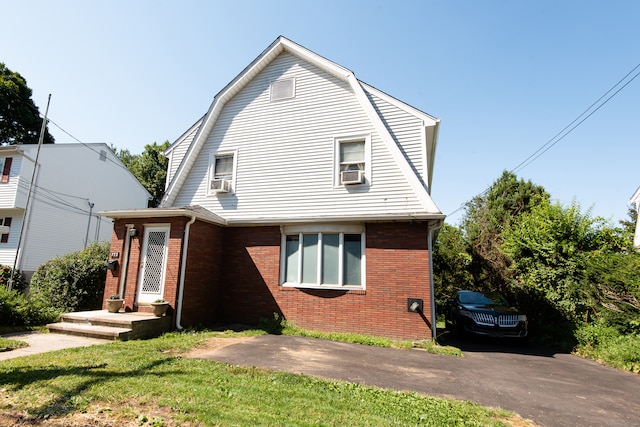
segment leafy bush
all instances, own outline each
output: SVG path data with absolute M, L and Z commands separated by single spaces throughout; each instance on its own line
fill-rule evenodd
M 27 282 L 19 271 L 15 271 L 13 281 L 11 289 L 21 291 L 25 291 L 27 287 Z M 0 285 L 8 289 L 8 284 L 11 278 L 12 268 L 4 265 L 0 265 Z
M 598 360 L 610 366 L 636 373 L 640 373 L 640 335 L 636 334 L 622 335 L 616 327 L 602 324 L 605 322 L 597 322 L 589 324 L 584 324 L 575 332 L 579 342 L 576 352 L 583 356 Z
M 5 286 L 0 286 L 0 319 L 2 319 L 2 326 L 37 326 L 56 321 L 60 313 L 49 305 L 46 301 L 40 297 L 27 297 L 21 291 L 15 290 L 9 291 Z
M 65 255 L 47 262 L 38 268 L 34 274 L 31 281 L 30 290 L 33 295 L 43 297 L 55 308 L 66 312 L 98 309 L 101 307 L 107 268 L 107 262 L 109 250 L 109 244 L 95 242 L 85 250 Z

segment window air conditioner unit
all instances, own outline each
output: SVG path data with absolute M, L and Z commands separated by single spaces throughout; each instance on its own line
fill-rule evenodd
M 211 191 L 216 193 L 223 192 L 228 192 L 230 189 L 230 180 L 222 179 L 212 179 L 210 185 L 210 189 Z
M 341 171 L 341 183 L 345 185 L 362 184 L 364 180 L 364 171 L 360 170 L 351 170 L 347 171 Z

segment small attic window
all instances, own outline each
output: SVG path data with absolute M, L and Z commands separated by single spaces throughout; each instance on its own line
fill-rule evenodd
M 270 100 L 273 101 L 288 99 L 295 97 L 295 78 L 287 78 L 285 79 L 277 80 L 272 82 L 270 86 Z
M 107 152 L 104 150 L 100 150 L 99 157 L 100 161 L 106 161 L 107 157 Z

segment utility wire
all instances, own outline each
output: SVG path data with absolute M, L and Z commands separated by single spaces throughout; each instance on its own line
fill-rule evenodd
M 621 91 L 640 75 L 640 72 L 637 73 L 601 103 L 602 100 L 640 67 L 639 63 L 600 97 L 571 122 L 528 157 L 509 171 L 515 173 L 522 170 L 536 160 L 568 135 L 590 117 L 606 104 Z M 450 216 L 463 209 L 467 202 L 465 202 L 446 216 Z M 472 198 L 481 197 L 487 194 L 491 187 L 489 187 Z
M 63 128 L 54 121 L 48 117 L 47 124 L 50 123 L 71 138 L 88 149 L 100 155 L 100 152 L 95 149 L 79 139 Z M 44 120 L 44 118 L 35 105 L 35 104 L 30 103 L 19 95 L 12 92 L 11 94 L 40 117 Z M 116 162 L 107 155 L 106 160 L 125 170 L 130 171 L 122 162 Z
M 635 79 L 640 75 L 640 72 L 635 75 L 621 87 L 581 120 L 579 119 L 583 116 L 625 79 L 640 66 L 639 64 L 596 101 L 546 143 L 530 156 L 510 171 L 512 172 L 516 172 L 523 169 L 563 139 L 575 129 L 606 104 L 610 100 Z M 567 130 L 570 126 L 571 128 Z

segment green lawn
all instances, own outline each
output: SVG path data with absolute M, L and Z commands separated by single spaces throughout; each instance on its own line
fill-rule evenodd
M 213 332 L 171 333 L 152 340 L 122 342 L 35 355 L 7 360 L 0 363 L 0 426 L 17 419 L 49 422 L 72 424 L 76 417 L 94 416 L 91 425 L 108 425 L 129 423 L 152 426 L 199 425 L 252 426 L 256 425 L 399 426 L 413 425 L 458 426 L 531 425 L 509 412 L 485 408 L 472 403 L 429 397 L 413 393 L 391 391 L 344 382 L 324 380 L 307 376 L 273 372 L 253 367 L 239 367 L 216 362 L 181 357 L 185 352 L 209 338 L 221 334 Z
M 22 347 L 27 346 L 27 343 L 22 341 L 0 337 L 0 352 L 6 351 L 10 351 L 10 350 Z

